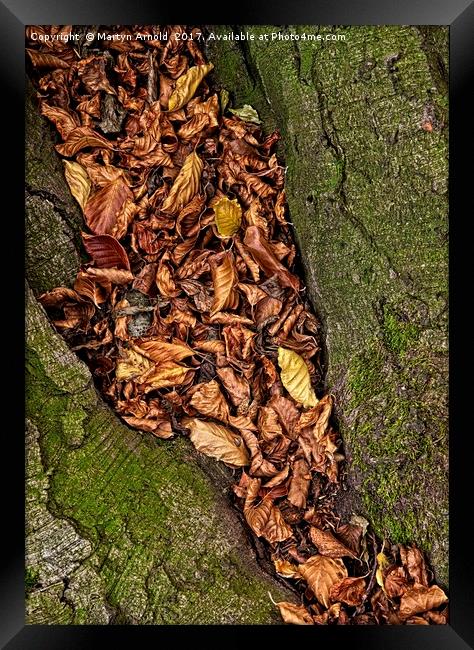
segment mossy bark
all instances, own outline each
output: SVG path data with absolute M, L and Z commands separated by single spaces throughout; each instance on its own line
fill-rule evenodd
M 248 536 L 237 511 L 232 508 L 228 497 L 231 471 L 198 455 L 187 440 L 160 441 L 124 426 L 96 393 L 88 368 L 71 352 L 62 338 L 54 331 L 31 289 L 27 288 L 27 346 L 26 567 L 27 621 L 40 624 L 279 624 L 279 615 L 269 598 L 290 600 L 294 594 L 269 575 L 267 560 L 257 541 Z M 49 127 L 40 116 L 30 91 L 27 100 L 27 277 L 35 294 L 73 280 L 81 258 L 75 246 L 82 221 L 65 183 L 61 165 L 53 149 Z
M 306 275 L 307 286 L 326 333 L 327 388 L 336 396 L 337 415 L 347 454 L 347 488 L 339 502 L 343 516 L 355 510 L 368 516 L 377 532 L 395 542 L 415 542 L 428 551 L 439 581 L 448 584 L 447 294 L 448 171 L 447 148 L 447 91 L 448 29 L 441 27 L 320 27 L 312 25 L 291 27 L 261 26 L 241 27 L 257 36 L 254 41 L 241 42 L 209 40 L 209 58 L 216 64 L 215 77 L 231 94 L 235 107 L 250 102 L 260 113 L 266 129 L 279 128 L 283 137 L 280 151 L 287 166 L 287 196 Z M 346 41 L 259 40 L 260 34 L 292 35 L 337 33 L 346 35 Z M 208 27 L 210 31 L 220 35 L 233 31 L 229 26 Z

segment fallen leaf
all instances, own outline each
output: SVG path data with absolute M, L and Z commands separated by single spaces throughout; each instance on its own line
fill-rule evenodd
M 315 625 L 312 617 L 309 613 L 304 605 L 298 605 L 288 602 L 283 601 L 276 604 L 278 607 L 283 620 L 286 624 L 303 625 Z
M 229 237 L 236 233 L 241 224 L 242 212 L 240 205 L 236 199 L 230 200 L 226 197 L 222 197 L 218 202 L 214 204 L 213 208 L 215 217 L 215 221 L 217 229 L 220 235 L 224 237 Z
M 206 455 L 221 461 L 232 467 L 241 467 L 249 465 L 250 461 L 248 453 L 244 443 L 241 437 L 224 426 L 194 418 L 185 418 L 182 423 L 190 429 L 190 438 L 197 450 Z
M 315 406 L 318 400 L 312 387 L 308 368 L 303 358 L 294 351 L 279 347 L 278 350 L 278 363 L 281 369 L 280 377 L 284 387 L 294 399 L 305 407 Z
M 298 292 L 300 285 L 299 280 L 286 269 L 276 258 L 266 240 L 262 231 L 256 226 L 249 226 L 246 230 L 244 240 L 244 244 L 251 254 L 255 261 L 264 271 L 269 276 L 276 275 L 282 286 L 288 286 Z
M 176 85 L 169 99 L 168 110 L 170 111 L 174 111 L 178 110 L 188 103 L 189 101 L 194 95 L 203 78 L 215 67 L 211 62 L 210 64 L 197 65 L 190 68 L 187 73 L 179 77 L 176 83 Z
M 94 234 L 99 235 L 107 234 L 112 235 L 116 232 L 119 225 L 119 216 L 124 207 L 127 200 L 132 198 L 132 193 L 122 176 L 104 186 L 89 197 L 84 210 L 85 221 Z
M 122 350 L 120 359 L 117 363 L 115 375 L 118 381 L 123 381 L 138 377 L 150 369 L 153 365 L 151 361 L 143 354 L 142 354 L 136 349 L 128 348 Z
M 88 127 L 77 127 L 69 133 L 65 142 L 60 145 L 56 145 L 56 149 L 60 155 L 67 157 L 72 157 L 82 149 L 92 147 L 101 147 L 107 149 L 109 149 L 113 147 L 112 143 Z
M 301 458 L 294 461 L 288 497 L 289 502 L 298 508 L 304 509 L 306 506 L 306 501 L 308 494 L 311 477 L 308 464 L 305 459 Z M 342 556 L 333 556 L 337 558 Z
M 330 606 L 330 591 L 332 587 L 343 579 L 348 577 L 346 568 L 341 559 L 335 559 L 319 555 L 310 558 L 304 564 L 300 564 L 298 568 L 301 575 L 306 581 L 319 602 L 327 608 Z
M 202 383 L 198 385 L 198 390 L 194 392 L 190 401 L 190 405 L 194 407 L 201 414 L 221 421 L 227 423 L 229 419 L 229 407 L 220 389 L 219 384 L 214 380 Z
M 310 536 L 313 543 L 318 549 L 319 553 L 325 556 L 334 558 L 349 557 L 356 558 L 355 553 L 334 537 L 334 535 L 328 531 L 321 530 L 313 525 L 310 529 Z
M 415 547 L 408 547 L 400 546 L 400 556 L 402 563 L 405 567 L 410 577 L 417 583 L 428 586 L 429 584 L 425 560 L 421 551 Z
M 214 297 L 211 309 L 211 316 L 224 309 L 236 309 L 238 302 L 238 295 L 235 289 L 238 282 L 238 276 L 235 269 L 233 254 L 229 250 L 214 256 L 209 259 L 214 290 Z
M 301 577 L 297 566 L 283 559 L 274 559 L 274 565 L 277 573 L 282 576 L 286 578 L 294 578 L 296 579 Z
M 198 191 L 203 167 L 202 159 L 194 152 L 187 156 L 182 167 L 177 176 L 169 193 L 162 206 L 162 210 L 171 214 L 175 214 L 188 204 Z
M 384 571 L 389 567 L 390 563 L 386 555 L 382 552 L 377 555 L 377 559 L 376 582 L 382 589 L 385 593 L 384 576 Z
M 242 108 L 236 109 L 229 109 L 230 112 L 246 122 L 252 123 L 257 125 L 261 124 L 261 120 L 259 118 L 257 111 L 250 105 L 244 104 Z
M 434 609 L 447 602 L 448 598 L 442 589 L 435 585 L 429 587 L 416 583 L 415 585 L 406 591 L 402 596 L 400 602 L 400 607 L 399 612 L 401 617 L 406 619 L 416 614 Z
M 110 268 L 114 267 L 121 269 L 130 270 L 130 264 L 128 256 L 124 248 L 115 238 L 110 235 L 98 235 L 92 236 L 82 232 L 83 241 L 85 249 L 92 258 L 98 268 Z
M 343 602 L 351 606 L 357 606 L 361 604 L 365 593 L 366 585 L 365 579 L 362 577 L 348 577 L 332 585 L 330 589 L 330 599 L 334 602 Z

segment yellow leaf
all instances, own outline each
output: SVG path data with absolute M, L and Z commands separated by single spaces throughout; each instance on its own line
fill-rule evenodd
M 306 581 L 316 597 L 321 604 L 328 608 L 330 604 L 330 591 L 332 586 L 348 576 L 346 567 L 341 559 L 337 559 L 326 557 L 319 554 L 308 559 L 304 564 L 300 564 L 298 568 L 301 575 Z
M 294 399 L 305 407 L 313 407 L 319 402 L 312 387 L 308 368 L 303 358 L 295 352 L 286 348 L 278 347 L 278 363 L 281 369 L 280 377 L 284 387 Z
M 136 349 L 127 349 L 122 351 L 122 358 L 118 361 L 116 369 L 116 378 L 120 381 L 138 377 L 151 368 L 153 364 L 150 360 Z
M 242 210 L 240 205 L 236 199 L 230 200 L 225 196 L 214 205 L 215 221 L 219 234 L 224 237 L 230 237 L 239 229 L 241 222 L 242 214 Z
M 169 193 L 162 206 L 162 210 L 171 214 L 175 214 L 190 202 L 199 189 L 199 185 L 203 168 L 203 163 L 197 154 L 194 152 L 187 156 L 181 169 L 175 180 Z
M 65 176 L 72 194 L 79 204 L 82 210 L 84 210 L 85 205 L 89 197 L 91 188 L 91 183 L 86 170 L 83 166 L 75 162 L 64 160 L 65 170 Z
M 238 434 L 234 433 L 224 426 L 211 422 L 202 421 L 196 418 L 184 418 L 183 423 L 191 429 L 190 438 L 197 450 L 206 455 L 221 461 L 230 466 L 237 467 L 247 466 L 250 462 L 248 452 L 242 439 Z
M 184 106 L 194 95 L 202 79 L 213 69 L 214 65 L 211 62 L 210 64 L 198 65 L 190 68 L 186 74 L 178 78 L 173 92 L 170 96 L 168 110 L 173 111 L 178 110 Z
M 377 555 L 377 564 L 376 579 L 377 583 L 382 589 L 385 593 L 385 589 L 383 572 L 390 564 L 388 559 L 383 552 Z

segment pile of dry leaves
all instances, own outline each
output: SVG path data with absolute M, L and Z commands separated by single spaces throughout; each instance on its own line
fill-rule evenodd
M 62 142 L 55 147 L 64 160 L 65 177 L 84 214 L 83 245 L 90 259 L 79 272 L 73 288 L 58 287 L 39 298 L 57 327 L 88 364 L 102 392 L 127 424 L 166 439 L 178 433 L 188 435 L 197 450 L 239 470 L 234 492 L 252 532 L 268 541 L 277 574 L 293 582 L 301 603 L 277 603 L 285 622 L 301 624 L 429 624 L 446 622 L 445 593 L 430 582 L 423 558 L 417 548 L 391 547 L 383 554 L 360 516 L 342 525 L 331 508 L 331 498 L 337 490 L 341 440 L 331 425 L 332 396 L 315 396 L 320 374 L 317 358 L 319 323 L 307 301 L 303 285 L 294 271 L 296 249 L 287 215 L 284 186 L 285 172 L 273 151 L 278 133 L 263 137 L 257 113 L 250 107 L 227 111 L 227 92 L 216 93 L 207 77 L 213 68 L 197 45 L 200 29 L 187 30 L 188 40 L 179 40 L 186 27 L 139 27 L 141 34 L 167 33 L 168 40 L 65 43 L 60 39 L 29 40 L 31 32 L 60 37 L 71 27 L 29 27 L 27 51 L 43 114 L 55 125 Z

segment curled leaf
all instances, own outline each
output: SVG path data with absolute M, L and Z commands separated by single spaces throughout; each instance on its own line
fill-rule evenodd
M 230 466 L 235 467 L 240 467 L 247 466 L 250 461 L 248 453 L 244 443 L 241 437 L 227 428 L 212 422 L 208 422 L 194 418 L 185 418 L 182 423 L 190 429 L 190 438 L 197 450 L 206 455 L 221 461 Z
M 332 586 L 330 590 L 330 599 L 334 602 L 343 602 L 351 606 L 357 606 L 361 604 L 365 592 L 366 584 L 364 577 L 347 577 Z
M 235 289 L 238 282 L 238 276 L 235 269 L 233 253 L 229 251 L 226 251 L 210 258 L 211 273 L 214 287 L 214 298 L 211 309 L 211 315 L 224 309 L 233 309 L 237 307 L 238 301 L 238 295 Z
M 242 210 L 240 205 L 236 199 L 231 200 L 226 197 L 222 197 L 214 206 L 215 221 L 217 229 L 220 235 L 224 237 L 230 237 L 239 229 L 241 222 L 242 214 Z
M 170 111 L 174 111 L 178 110 L 188 103 L 189 101 L 194 95 L 203 78 L 214 68 L 214 64 L 210 63 L 191 67 L 186 74 L 179 77 L 176 83 L 176 85 L 169 99 L 168 110 Z
M 435 585 L 429 587 L 416 583 L 412 588 L 411 588 L 401 597 L 399 614 L 403 618 L 407 618 L 415 614 L 428 611 L 436 608 L 449 600 L 442 589 Z
M 357 557 L 353 551 L 346 547 L 329 532 L 320 529 L 314 526 L 312 526 L 310 530 L 310 536 L 313 543 L 318 549 L 319 553 L 328 557 L 337 558 L 346 557 L 350 557 L 354 558 Z
M 173 185 L 169 193 L 162 206 L 162 210 L 171 214 L 179 212 L 183 207 L 187 205 L 198 191 L 203 167 L 203 162 L 195 152 L 188 155 L 178 175 L 174 181 Z
M 314 621 L 304 605 L 298 605 L 288 602 L 283 601 L 276 604 L 278 607 L 283 620 L 286 624 L 303 625 L 314 625 Z
M 330 558 L 321 555 L 317 555 L 312 557 L 303 564 L 299 564 L 299 572 L 306 581 L 320 603 L 329 609 L 330 603 L 330 591 L 332 587 L 343 579 L 347 577 L 347 570 L 341 559 Z
M 284 387 L 294 399 L 305 407 L 313 407 L 319 402 L 312 387 L 308 368 L 303 358 L 295 352 L 286 348 L 278 347 L 278 363 L 281 369 L 280 377 Z

